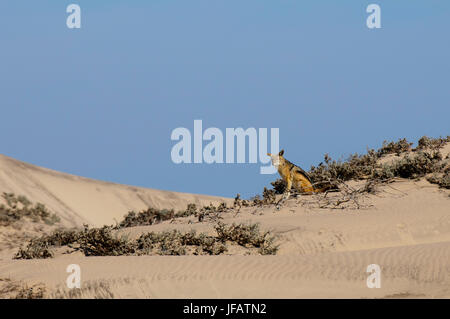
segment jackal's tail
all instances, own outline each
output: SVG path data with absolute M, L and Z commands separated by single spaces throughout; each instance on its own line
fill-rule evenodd
M 339 188 L 337 186 L 330 183 L 326 183 L 326 184 L 321 183 L 317 186 L 313 185 L 313 192 L 316 193 L 322 193 L 327 191 L 330 192 L 335 192 L 339 191 Z

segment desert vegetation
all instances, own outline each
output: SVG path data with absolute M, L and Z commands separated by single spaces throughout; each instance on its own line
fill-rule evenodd
M 29 285 L 23 282 L 11 280 L 10 278 L 0 278 L 0 298 L 5 299 L 41 299 L 47 297 L 47 291 L 45 285 L 39 284 Z
M 426 179 L 431 183 L 436 184 L 443 188 L 450 189 L 450 170 L 448 170 L 444 173 L 440 174 L 436 173 L 431 176 L 430 176 Z
M 32 239 L 28 243 L 26 247 L 20 248 L 14 258 L 19 259 L 52 258 L 54 254 L 53 249 L 64 246 L 74 251 L 80 251 L 86 256 L 112 256 L 135 255 L 184 255 L 188 254 L 201 255 L 217 255 L 226 253 L 229 245 L 236 245 L 246 250 L 247 253 L 258 253 L 262 255 L 275 254 L 278 248 L 274 243 L 274 237 L 268 232 L 262 232 L 257 224 L 233 224 L 229 225 L 219 222 L 214 227 L 216 235 L 212 236 L 204 233 L 197 234 L 194 230 L 184 233 L 176 230 L 159 232 L 151 232 L 145 233 L 135 240 L 131 240 L 126 236 L 120 236 L 114 233 L 115 228 L 111 226 L 106 226 L 99 228 L 90 228 L 86 225 L 83 230 L 56 230 L 51 234 Z
M 313 195 L 303 203 L 321 208 L 349 208 L 349 204 L 358 209 L 366 206 L 358 200 L 368 194 L 376 194 L 379 184 L 388 184 L 396 178 L 414 179 L 426 176 L 429 182 L 437 184 L 443 188 L 448 188 L 450 178 L 448 158 L 444 159 L 438 150 L 450 141 L 450 136 L 437 138 L 430 138 L 425 136 L 419 139 L 416 149 L 412 147 L 413 143 L 408 141 L 404 138 L 394 142 L 384 141 L 382 147 L 377 150 L 369 149 L 366 154 L 360 155 L 355 153 L 351 155 L 344 161 L 333 160 L 328 154 L 324 154 L 324 160 L 317 166 L 312 166 L 308 173 L 315 187 L 328 189 L 325 193 Z M 233 208 L 251 207 L 269 205 L 277 205 L 281 202 L 278 196 L 286 191 L 286 182 L 280 178 L 271 182 L 272 188 L 264 187 L 262 194 L 248 199 L 242 199 L 240 193 L 236 195 Z M 380 163 L 382 159 L 390 155 L 396 155 L 391 161 L 386 163 Z M 359 182 L 357 186 L 350 186 L 349 181 Z M 294 188 L 290 191 L 297 195 Z M 329 192 L 335 193 L 330 197 Z
M 2 198 L 6 204 L 0 204 L 0 226 L 8 226 L 24 219 L 37 223 L 42 222 L 48 225 L 52 225 L 60 221 L 56 214 L 51 213 L 43 204 L 39 203 L 34 204 L 24 196 L 18 196 L 12 193 L 3 193 Z
M 186 209 L 175 213 L 174 210 L 149 208 L 139 212 L 131 211 L 126 214 L 123 220 L 114 228 L 118 229 L 130 227 L 151 225 L 160 223 L 161 221 L 172 220 L 179 218 L 189 217 L 193 216 L 197 218 L 199 222 L 206 221 L 216 221 L 221 219 L 221 213 L 228 211 L 230 208 L 227 207 L 226 203 L 221 203 L 216 206 L 212 204 L 200 208 L 191 203 L 187 205 Z
M 123 220 L 118 224 L 117 228 L 122 228 L 138 226 L 151 225 L 158 223 L 162 221 L 173 219 L 175 216 L 176 218 L 174 211 L 172 210 L 163 209 L 161 210 L 153 208 L 149 208 L 139 212 L 131 211 L 125 215 Z
M 377 150 L 370 149 L 365 155 L 353 154 L 345 161 L 339 161 L 333 160 L 326 154 L 323 162 L 316 167 L 312 166 L 309 172 L 309 175 L 315 184 L 326 183 L 339 184 L 346 181 L 353 180 L 370 180 L 376 182 L 387 182 L 391 179 L 396 177 L 403 178 L 413 178 L 422 177 L 429 173 L 441 171 L 444 167 L 439 149 L 447 142 L 450 142 L 450 136 L 445 139 L 441 138 L 433 139 L 427 137 L 423 137 L 419 140 L 417 148 L 411 149 L 412 144 L 405 139 L 400 139 L 396 142 L 384 142 L 382 147 Z M 390 154 L 394 154 L 399 156 L 388 163 L 380 164 L 380 159 Z
M 376 193 L 379 185 L 391 183 L 395 178 L 412 179 L 426 177 L 430 183 L 434 183 L 443 188 L 449 188 L 450 178 L 449 158 L 443 158 L 439 151 L 445 144 L 450 142 L 450 136 L 437 138 L 430 138 L 425 136 L 419 139 L 417 147 L 413 148 L 413 143 L 408 141 L 404 138 L 394 142 L 385 141 L 379 150 L 369 149 L 366 154 L 353 154 L 343 161 L 334 160 L 328 154 L 324 154 L 324 160 L 319 165 L 311 167 L 308 174 L 316 188 L 326 187 L 329 191 L 311 197 L 304 201 L 309 204 L 315 203 L 318 208 L 344 208 L 343 204 L 351 204 L 355 208 L 361 208 L 365 206 L 359 201 L 364 195 Z M 277 203 L 276 195 L 283 194 L 287 188 L 284 180 L 278 179 L 271 183 L 272 189 L 264 188 L 262 195 L 258 195 L 248 200 L 241 200 L 239 193 L 235 199 L 235 206 L 241 207 L 269 205 Z M 349 181 L 358 182 L 356 186 L 350 186 Z M 388 161 L 383 161 L 388 156 L 394 156 Z M 337 193 L 330 196 L 329 190 Z M 290 190 L 295 193 L 294 189 Z
M 15 249 L 38 234 L 45 233 L 60 226 L 60 218 L 49 210 L 46 206 L 40 203 L 33 203 L 23 195 L 16 195 L 12 193 L 3 193 L 0 198 L 0 252 L 11 249 Z
M 265 187 L 262 194 L 249 199 L 241 199 L 240 194 L 236 196 L 233 207 L 228 207 L 225 203 L 200 207 L 190 203 L 185 210 L 175 212 L 174 210 L 149 208 L 139 212 L 129 211 L 116 226 L 106 226 L 98 228 L 89 228 L 86 224 L 83 229 L 57 229 L 52 232 L 30 240 L 25 247 L 20 248 L 14 258 L 19 259 L 52 258 L 56 248 L 64 247 L 71 251 L 80 251 L 86 256 L 159 255 L 215 255 L 226 254 L 231 246 L 239 247 L 247 253 L 276 254 L 278 246 L 274 244 L 275 238 L 268 232 L 262 232 L 258 224 L 234 224 L 228 225 L 222 222 L 223 214 L 229 212 L 238 214 L 241 208 L 258 206 L 277 205 L 281 194 L 285 191 L 286 186 L 284 180 L 278 179 L 271 183 L 272 189 Z M 408 179 L 426 178 L 430 183 L 436 184 L 443 188 L 450 188 L 450 169 L 448 156 L 444 159 L 439 149 L 450 141 L 450 136 L 446 138 L 434 138 L 423 137 L 419 139 L 417 147 L 413 148 L 413 143 L 401 138 L 396 142 L 385 142 L 378 150 L 370 149 L 364 155 L 353 154 L 344 161 L 334 160 L 326 153 L 323 162 L 316 166 L 312 166 L 308 173 L 316 187 L 329 186 L 333 193 L 326 192 L 302 198 L 301 204 L 322 208 L 340 209 L 352 207 L 357 209 L 365 207 L 362 199 L 369 194 L 376 194 L 379 185 L 388 184 L 397 178 Z M 51 224 L 57 222 L 56 216 L 52 214 L 41 204 L 34 205 L 24 197 L 11 194 L 2 194 L 7 205 L 0 206 L 0 222 L 5 225 L 24 218 Z M 143 233 L 135 240 L 119 234 L 120 229 L 139 226 L 147 226 L 188 217 L 189 223 L 195 218 L 198 222 L 213 222 L 215 234 L 198 233 L 193 230 L 184 233 L 177 230 Z
M 309 204 L 314 203 L 320 208 L 339 208 L 350 207 L 343 204 L 350 204 L 355 208 L 361 208 L 365 206 L 358 200 L 363 196 L 376 193 L 379 185 L 391 183 L 395 178 L 414 179 L 424 177 L 430 182 L 438 185 L 443 188 L 450 188 L 450 172 L 448 158 L 444 159 L 439 151 L 445 144 L 450 142 L 450 136 L 435 138 L 423 137 L 418 140 L 417 147 L 413 148 L 413 143 L 404 138 L 392 142 L 384 141 L 379 150 L 369 149 L 366 154 L 352 154 L 344 161 L 332 159 L 327 153 L 319 165 L 311 167 L 308 173 L 315 187 L 329 189 L 325 194 L 318 194 L 305 201 Z M 221 214 L 230 210 L 238 210 L 243 207 L 252 207 L 278 204 L 280 200 L 277 196 L 284 193 L 286 189 L 286 182 L 279 178 L 271 183 L 271 188 L 264 187 L 262 194 L 248 199 L 242 199 L 240 193 L 236 195 L 233 207 L 228 208 L 224 203 L 217 207 L 212 205 L 199 208 L 194 204 L 188 205 L 187 209 L 176 213 L 172 210 L 161 210 L 149 209 L 140 213 L 130 212 L 120 224 L 119 227 L 128 227 L 142 225 L 149 225 L 162 221 L 181 217 L 196 216 L 199 222 L 206 221 L 216 221 L 221 219 Z M 389 161 L 383 163 L 383 159 L 390 155 L 394 157 Z M 348 185 L 350 181 L 361 182 L 356 186 Z M 329 192 L 335 193 L 330 197 Z

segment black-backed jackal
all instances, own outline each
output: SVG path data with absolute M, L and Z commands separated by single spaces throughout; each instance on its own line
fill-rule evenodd
M 271 157 L 272 165 L 277 167 L 279 173 L 287 185 L 284 197 L 286 199 L 289 197 L 292 186 L 297 190 L 302 193 L 306 193 L 311 194 L 315 193 L 322 192 L 327 189 L 318 189 L 314 187 L 312 182 L 310 178 L 306 172 L 301 168 L 290 162 L 283 157 L 284 151 L 283 149 L 276 155 L 269 153 L 266 154 Z

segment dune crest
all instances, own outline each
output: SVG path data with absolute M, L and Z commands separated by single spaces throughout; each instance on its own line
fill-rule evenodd
M 114 224 L 116 220 L 120 221 L 129 210 L 140 210 L 148 207 L 174 209 L 175 211 L 185 209 L 188 203 L 193 203 L 200 205 L 218 204 L 223 201 L 231 203 L 231 199 L 205 195 L 200 195 L 159 190 L 125 185 L 101 181 L 68 174 L 26 163 L 0 154 L 0 192 L 9 192 L 25 196 L 34 202 L 41 202 L 58 214 L 64 224 L 68 226 L 78 226 L 84 223 L 96 226 Z

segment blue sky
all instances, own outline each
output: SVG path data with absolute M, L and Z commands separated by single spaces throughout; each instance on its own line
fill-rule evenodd
M 1 133 L 0 153 L 41 166 L 97 179 L 160 189 L 228 196 L 240 193 L 245 197 L 258 193 L 278 175 L 259 175 L 260 164 L 174 164 L 169 154 L 175 142 L 170 140 L 171 131 L 179 126 L 193 130 L 193 121 L 201 118 L 204 127 L 280 128 L 280 145 L 288 159 L 306 169 L 322 160 L 325 152 L 336 158 L 344 158 L 353 152 L 364 152 L 366 148 L 379 147 L 383 141 L 406 137 L 414 142 L 423 135 L 436 136 L 449 134 L 450 102 L 450 2 L 429 0 L 363 1 L 268 1 L 264 0 L 118 1 L 111 0 L 49 1 L 2 0 L 0 4 L 0 89 Z M 72 31 L 66 27 L 66 7 L 71 3 L 79 4 L 82 11 L 82 29 Z M 381 6 L 382 29 L 371 30 L 366 27 L 366 6 L 374 2 Z

